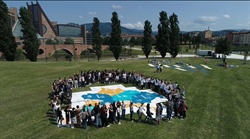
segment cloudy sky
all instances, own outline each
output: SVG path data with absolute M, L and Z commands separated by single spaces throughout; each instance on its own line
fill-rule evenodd
M 182 31 L 202 31 L 208 28 L 213 31 L 217 30 L 228 29 L 250 29 L 250 2 L 248 1 L 239 2 L 235 1 L 226 1 L 218 2 L 214 1 L 210 2 L 195 1 L 195 2 L 188 1 L 184 2 L 164 1 L 159 2 L 141 1 L 136 2 L 128 1 L 119 2 L 119 1 L 88 2 L 82 1 L 70 2 L 66 1 L 42 2 L 41 0 L 40 4 L 51 21 L 56 21 L 61 24 L 65 24 L 71 22 L 82 24 L 87 23 L 92 23 L 95 16 L 102 22 L 111 22 L 112 12 L 116 11 L 121 21 L 121 25 L 128 28 L 139 29 L 143 29 L 144 23 L 147 19 L 151 22 L 153 31 L 157 31 L 157 26 L 159 22 L 159 11 L 166 11 L 169 17 L 173 13 L 178 15 L 179 22 L 179 26 Z M 15 7 L 19 8 L 22 6 L 27 6 L 25 1 L 16 2 L 12 1 L 5 1 L 8 7 Z

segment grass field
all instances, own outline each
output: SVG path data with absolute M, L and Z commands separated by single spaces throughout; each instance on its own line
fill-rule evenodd
M 0 62 L 0 74 L 1 78 L 0 83 L 1 92 L 0 102 L 1 106 L 0 113 L 0 138 L 12 139 L 21 138 L 27 139 L 34 138 L 74 138 L 105 139 L 129 139 L 133 138 L 142 139 L 164 139 L 168 138 L 201 139 L 205 138 L 234 139 L 250 139 L 250 107 L 249 103 L 250 97 L 249 93 L 250 87 L 250 64 L 243 65 L 241 61 L 228 59 L 228 64 L 239 65 L 239 68 L 230 68 L 226 70 L 221 67 L 215 66 L 215 64 L 220 64 L 222 60 L 209 59 L 207 66 L 214 68 L 207 73 L 197 72 L 185 72 L 164 68 L 162 73 L 155 73 L 155 69 L 148 66 L 148 60 L 138 60 L 106 62 L 35 62 Z M 140 72 L 145 75 L 170 80 L 177 81 L 181 86 L 185 86 L 186 90 L 186 100 L 189 107 L 186 120 L 173 119 L 171 123 L 164 121 L 159 126 L 142 123 L 133 123 L 123 120 L 121 125 L 113 125 L 109 128 L 102 128 L 100 129 L 90 128 L 86 131 L 78 128 L 73 129 L 67 128 L 58 128 L 52 118 L 49 117 L 50 111 L 48 93 L 51 93 L 51 85 L 54 79 L 61 77 L 68 77 L 77 72 L 82 70 L 97 69 L 112 69 L 117 68 Z M 171 61 L 175 62 L 180 61 L 193 64 L 204 64 L 204 58 L 196 59 L 192 58 L 183 59 L 179 58 Z

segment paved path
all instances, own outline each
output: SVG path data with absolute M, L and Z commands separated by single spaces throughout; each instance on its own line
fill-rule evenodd
M 244 56 L 243 55 L 233 54 L 229 55 L 231 56 L 227 56 L 227 59 L 238 59 L 243 60 L 244 58 Z M 178 54 L 177 56 L 178 58 L 183 57 L 194 57 L 197 55 L 191 54 Z M 161 55 L 150 55 L 149 58 L 161 58 Z M 138 58 L 146 58 L 145 55 L 138 55 Z M 165 57 L 168 58 L 172 57 L 171 56 L 168 52 Z M 250 60 L 250 56 L 249 57 L 248 55 L 247 60 Z M 201 57 L 200 55 L 199 57 Z
M 229 59 L 238 59 L 242 60 L 245 58 L 243 57 L 245 56 L 236 54 L 232 54 L 226 57 Z M 191 54 L 181 54 L 177 55 L 177 57 L 194 57 L 197 55 Z M 162 56 L 158 54 L 159 55 L 150 55 L 149 58 L 153 58 L 156 57 L 154 58 L 159 58 Z M 138 55 L 138 58 L 146 58 L 145 55 Z M 137 50 L 143 50 L 140 48 L 132 47 L 132 49 Z M 168 52 L 166 55 L 166 58 L 170 58 L 171 56 Z M 128 49 L 131 47 L 128 46 L 124 46 Z M 249 57 L 248 55 L 247 60 L 250 60 L 250 56 Z M 222 57 L 222 55 L 219 56 Z

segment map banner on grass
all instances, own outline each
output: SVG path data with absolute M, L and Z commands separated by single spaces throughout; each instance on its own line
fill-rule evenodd
M 156 93 L 151 90 L 140 90 L 135 87 L 125 87 L 122 85 L 110 85 L 108 86 L 104 86 L 90 87 L 91 91 L 86 91 L 73 93 L 72 96 L 72 107 L 76 107 L 78 104 L 81 108 L 83 105 L 87 106 L 90 104 L 92 105 L 92 109 L 95 104 L 100 102 L 102 106 L 103 105 L 105 104 L 108 108 L 109 104 L 115 102 L 119 101 L 122 102 L 123 100 L 126 105 L 126 114 L 130 114 L 129 105 L 131 100 L 134 104 L 134 112 L 136 112 L 139 106 L 143 103 L 144 110 L 143 113 L 146 114 L 146 107 L 147 103 L 150 103 L 151 111 L 154 117 L 155 115 L 156 103 L 160 103 L 168 101 L 165 97 L 160 95 Z M 165 115 L 166 110 L 163 110 L 163 115 Z M 165 109 L 165 107 L 162 108 Z

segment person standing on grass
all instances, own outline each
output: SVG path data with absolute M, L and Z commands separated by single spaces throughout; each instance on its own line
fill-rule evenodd
M 101 109 L 99 105 L 97 105 L 97 109 L 96 120 L 96 127 L 99 127 L 97 126 L 102 125 L 101 114 Z
M 81 115 L 82 121 L 82 127 L 85 131 L 87 128 L 87 124 L 88 114 L 85 109 L 85 104 L 82 109 Z
M 117 107 L 115 102 L 113 102 L 112 106 L 113 104 L 113 124 L 116 124 L 116 119 Z
M 81 118 L 80 120 L 81 112 L 81 108 L 80 110 L 79 105 L 77 105 L 76 108 L 76 114 L 77 126 L 80 127 L 81 123 Z
M 167 111 L 167 118 L 168 122 L 170 122 L 172 113 L 172 108 L 171 101 L 168 101 L 167 104 L 167 109 L 166 107 Z
M 66 124 L 68 128 L 70 125 L 69 123 L 70 119 L 70 109 L 69 111 L 70 107 L 68 106 L 67 106 L 64 111 L 65 111 Z
M 60 106 L 61 105 L 57 102 L 53 109 L 53 110 L 56 115 L 56 119 L 58 119 L 57 111 Z
M 130 121 L 133 122 L 133 112 L 134 114 L 133 107 L 133 102 L 131 100 L 130 105 Z
M 121 113 L 121 104 L 119 100 L 117 103 L 117 120 L 118 124 L 121 124 L 120 119 L 121 115 L 120 117 Z
M 71 124 L 71 128 L 74 128 L 74 123 L 75 125 L 76 119 L 75 121 L 76 117 L 75 118 L 76 114 L 75 108 L 71 108 L 73 109 L 71 110 L 70 111 Z
M 177 98 L 176 100 L 175 98 L 173 107 L 174 109 L 174 117 L 177 118 L 178 116 L 178 108 L 179 106 Z
M 161 113 L 161 108 L 157 102 L 156 107 L 156 121 L 158 126 L 160 123 L 160 121 L 161 117 L 160 119 Z
M 113 120 L 113 112 L 114 114 L 113 110 L 113 106 L 114 105 L 110 104 L 109 109 L 109 122 L 111 123 L 115 122 Z
M 126 103 L 125 105 L 124 101 L 122 101 L 122 120 L 125 120 L 126 108 Z
M 161 104 L 162 103 L 158 103 L 158 104 L 160 108 L 160 121 L 162 121 L 162 116 L 163 108 Z
M 59 127 L 63 126 L 62 125 L 63 116 L 62 115 L 61 107 L 58 107 L 57 112 L 58 119 L 57 117 L 58 128 Z
M 183 119 L 187 118 L 186 117 L 186 112 L 188 109 L 187 104 L 186 106 L 186 102 L 185 104 L 182 100 L 180 106 L 180 112 Z
M 88 122 L 91 127 L 93 124 L 92 119 L 91 121 L 92 112 L 91 114 L 91 109 L 92 105 L 90 103 L 87 109 L 88 116 L 87 119 L 88 117 Z
M 108 109 L 107 109 L 106 105 L 104 105 L 102 106 L 100 112 L 101 110 L 101 115 L 102 127 L 107 126 L 105 127 L 110 127 L 110 123 L 109 125 L 107 118 L 107 113 Z
M 143 102 L 140 107 L 139 105 L 138 112 L 138 122 L 140 122 L 142 117 L 143 110 L 145 110 L 143 107 Z
M 150 104 L 148 103 L 146 107 L 146 111 L 147 117 L 146 115 L 145 120 L 152 120 L 152 117 L 150 109 Z

